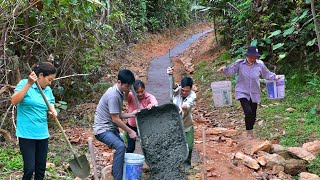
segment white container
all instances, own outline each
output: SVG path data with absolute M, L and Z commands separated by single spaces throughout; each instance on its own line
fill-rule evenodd
M 232 87 L 231 85 L 231 81 L 219 81 L 215 82 L 212 82 L 211 85 L 213 97 L 214 105 L 215 107 L 219 107 L 228 106 L 232 105 L 232 98 L 231 91 Z
M 267 98 L 270 99 L 281 99 L 285 97 L 285 76 L 283 75 L 277 75 L 280 76 L 280 79 L 276 80 L 265 80 L 267 92 Z
M 123 180 L 140 180 L 142 176 L 142 173 L 143 163 L 145 159 L 143 155 L 139 154 L 131 153 L 125 153 L 123 175 Z

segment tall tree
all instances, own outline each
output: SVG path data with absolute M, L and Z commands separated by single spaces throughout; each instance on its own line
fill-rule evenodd
M 316 37 L 317 35 L 318 47 L 320 53 L 320 36 L 319 32 L 318 25 L 316 17 L 315 9 L 314 0 L 309 1 L 311 2 L 311 9 L 313 17 L 315 27 Z

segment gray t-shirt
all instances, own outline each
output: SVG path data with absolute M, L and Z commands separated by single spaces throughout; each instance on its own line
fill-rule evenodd
M 108 130 L 114 131 L 119 127 L 113 122 L 111 114 L 119 114 L 119 117 L 120 116 L 122 108 L 124 96 L 122 92 L 118 89 L 117 84 L 108 89 L 101 98 L 98 105 L 96 109 L 93 128 L 94 130 L 95 135 L 101 134 L 102 133 Z

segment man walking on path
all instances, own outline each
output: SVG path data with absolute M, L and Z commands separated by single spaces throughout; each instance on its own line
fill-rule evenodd
M 124 69 L 119 71 L 118 75 L 118 79 L 116 84 L 108 89 L 101 98 L 97 107 L 95 114 L 94 123 L 93 127 L 96 138 L 107 145 L 111 148 L 116 150 L 114 154 L 113 160 L 112 173 L 114 180 L 122 180 L 124 160 L 124 156 L 126 151 L 126 147 L 119 134 L 119 127 L 125 131 L 129 134 L 130 138 L 135 139 L 137 136 L 136 132 L 128 127 L 121 119 L 123 119 L 131 117 L 135 117 L 135 115 L 138 111 L 136 110 L 131 113 L 121 114 L 123 103 L 124 97 L 124 93 L 129 93 L 131 86 L 135 80 L 133 73 L 129 70 Z
M 173 103 L 177 105 L 179 108 L 182 115 L 184 126 L 185 133 L 188 145 L 188 148 L 189 152 L 187 160 L 186 160 L 184 165 L 186 169 L 190 169 L 191 167 L 191 160 L 193 148 L 194 140 L 194 130 L 193 126 L 192 107 L 195 105 L 196 95 L 194 91 L 192 91 L 193 82 L 192 78 L 188 77 L 183 77 L 180 85 L 176 84 L 174 84 L 174 79 L 173 82 L 173 92 L 174 90 L 173 97 Z M 169 67 L 167 69 L 167 74 L 172 76 L 173 72 L 173 68 Z

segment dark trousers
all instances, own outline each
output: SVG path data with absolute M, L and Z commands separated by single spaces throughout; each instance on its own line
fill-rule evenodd
M 127 149 L 126 152 L 129 153 L 133 153 L 135 149 L 136 142 L 135 139 L 131 139 L 128 132 L 127 134 L 126 132 L 126 136 L 128 143 Z M 128 124 L 127 125 L 128 127 L 136 132 L 137 132 L 137 127 L 133 127 Z
M 48 139 L 39 140 L 29 139 L 19 138 L 19 144 L 20 150 L 22 154 L 24 166 L 23 171 L 24 169 L 24 174 L 22 180 L 31 180 L 32 177 L 34 172 L 35 172 L 34 180 L 43 180 L 45 175 L 48 146 Z
M 252 130 L 256 120 L 257 103 L 253 103 L 251 99 L 249 100 L 248 100 L 245 98 L 240 98 L 239 100 L 243 109 L 245 116 L 245 120 L 246 130 Z

